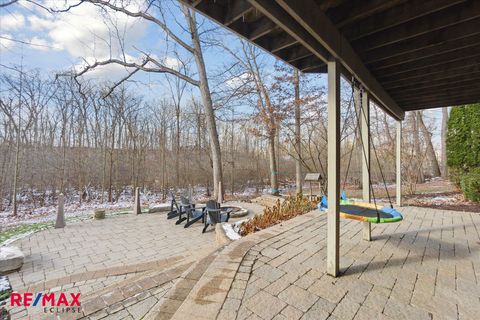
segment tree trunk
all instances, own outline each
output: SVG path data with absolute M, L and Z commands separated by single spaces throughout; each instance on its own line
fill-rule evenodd
M 449 115 L 448 111 L 448 107 L 444 107 L 442 110 L 442 116 L 441 137 L 441 153 L 442 173 L 442 177 L 447 179 L 448 175 L 447 157 L 446 142 L 447 135 L 448 121 Z
M 425 181 L 422 165 L 422 155 L 420 149 L 419 123 L 419 112 L 417 111 L 412 114 L 413 118 L 413 134 L 415 153 L 415 163 L 416 163 L 414 167 L 417 168 L 417 183 L 424 183 Z
M 184 11 L 188 22 L 194 49 L 194 53 L 199 79 L 199 87 L 205 111 L 206 121 L 210 139 L 213 173 L 214 199 L 224 198 L 219 193 L 218 187 L 220 182 L 223 184 L 223 175 L 221 153 L 220 144 L 217 129 L 214 109 L 210 91 L 208 81 L 204 60 L 196 23 L 195 13 L 184 7 Z
M 296 175 L 296 193 L 301 195 L 303 184 L 302 174 L 302 170 L 301 139 L 301 121 L 300 98 L 299 73 L 297 69 L 294 69 L 294 80 L 295 102 L 295 147 L 296 157 L 295 161 Z
M 428 129 L 425 124 L 423 120 L 422 113 L 418 111 L 417 115 L 420 128 L 424 136 L 426 145 L 426 155 L 429 162 L 429 164 L 431 171 L 433 177 L 437 177 L 441 175 L 441 174 L 437 158 L 432 142 L 432 134 Z
M 16 216 L 17 214 L 18 209 L 17 200 L 17 194 L 19 170 L 20 154 L 20 121 L 19 121 L 17 129 L 16 149 L 15 158 L 15 166 L 14 175 L 12 195 L 13 209 L 13 215 Z M 19 110 L 19 119 L 20 117 L 21 112 Z
M 278 177 L 275 144 L 276 132 L 275 128 L 274 130 L 273 128 L 269 134 L 268 141 L 269 153 L 270 173 L 271 191 L 273 195 L 278 195 L 279 193 Z

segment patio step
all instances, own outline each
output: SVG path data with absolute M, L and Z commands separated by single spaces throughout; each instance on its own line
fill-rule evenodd
M 148 320 L 166 320 L 171 319 L 190 293 L 199 280 L 203 275 L 218 254 L 218 250 L 217 250 L 190 266 L 175 282 L 175 283 L 159 302 L 147 313 L 143 319 Z
M 181 276 L 194 262 L 190 259 L 187 261 L 183 259 L 171 263 L 168 267 L 145 271 L 127 279 L 108 286 L 99 291 L 93 292 L 82 297 L 82 308 L 83 314 L 78 318 L 99 319 L 108 316 L 114 316 L 120 318 L 129 314 L 129 309 L 146 309 L 142 315 L 138 314 L 138 316 L 142 316 L 148 312 L 148 304 L 151 308 L 158 299 L 158 297 L 163 296 L 173 284 L 175 280 Z M 136 307 L 137 304 L 147 304 L 144 306 L 140 306 Z

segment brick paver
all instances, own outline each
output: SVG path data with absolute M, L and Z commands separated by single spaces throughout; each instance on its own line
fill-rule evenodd
M 406 207 L 401 209 L 405 219 L 401 223 L 372 225 L 373 242 L 362 241 L 362 225 L 356 221 L 341 220 L 341 277 L 333 278 L 325 274 L 326 254 L 326 215 L 318 212 L 313 212 L 246 237 L 226 247 L 212 264 L 208 275 L 213 276 L 218 260 L 237 263 L 238 268 L 229 290 L 221 295 L 223 303 L 216 314 L 218 319 L 444 319 L 477 319 L 480 312 L 480 286 L 478 281 L 480 274 L 480 214 L 455 212 L 413 207 Z M 189 297 L 182 307 L 195 308 L 194 297 Z
M 151 307 L 156 304 L 169 286 L 165 284 L 180 276 L 181 272 L 164 274 L 159 271 L 173 265 L 185 263 L 214 251 L 217 247 L 214 230 L 201 234 L 202 223 L 195 224 L 186 229 L 181 225 L 175 225 L 175 220 L 166 220 L 166 214 L 158 214 L 128 215 L 113 217 L 98 221 L 86 221 L 68 225 L 63 229 L 48 229 L 16 241 L 14 245 L 19 246 L 26 256 L 25 264 L 20 271 L 8 275 L 15 291 L 46 292 L 51 291 L 82 292 L 82 306 L 86 314 L 92 319 L 110 318 L 115 319 L 131 316 L 135 319 L 146 314 Z M 13 319 L 21 319 L 27 315 L 41 319 L 40 308 L 17 308 L 11 310 Z M 151 269 L 160 272 L 150 274 Z

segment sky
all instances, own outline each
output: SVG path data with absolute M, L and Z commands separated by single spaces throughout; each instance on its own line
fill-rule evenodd
M 22 65 L 24 69 L 38 69 L 45 74 L 56 74 L 72 70 L 80 71 L 87 63 L 112 57 L 121 57 L 124 52 L 126 61 L 141 61 L 142 51 L 148 53 L 168 66 L 178 69 L 180 62 L 188 56 L 183 51 L 176 57 L 172 45 L 165 41 L 164 34 L 158 26 L 139 18 L 133 18 L 121 13 L 106 12 L 91 4 L 83 4 L 65 13 L 52 13 L 38 6 L 24 0 L 20 0 L 16 4 L 0 9 L 0 69 L 6 70 L 10 67 Z M 147 100 L 161 97 L 168 93 L 164 75 L 140 72 L 133 78 L 136 88 Z M 205 46 L 204 54 L 208 73 L 215 76 L 220 73 L 230 61 L 227 54 L 220 48 L 213 46 Z M 188 43 L 188 36 L 179 23 L 184 21 L 182 14 L 174 0 L 161 0 L 169 5 L 164 13 L 167 24 Z M 127 74 L 123 67 L 115 66 L 104 66 L 88 74 L 88 79 L 103 81 L 114 81 L 121 78 Z M 210 34 L 222 39 L 233 47 L 238 45 L 238 39 L 203 17 L 197 16 L 201 31 L 217 29 Z M 39 0 L 36 2 L 48 8 L 61 9 L 78 2 L 74 0 Z M 435 136 L 438 136 L 440 114 L 440 110 L 430 110 L 425 113 L 426 120 L 435 124 Z M 132 11 L 137 11 L 143 8 L 144 0 L 130 0 L 127 8 Z M 273 70 L 275 59 L 265 54 L 264 64 Z M 188 95 L 198 96 L 197 90 L 187 85 Z M 319 84 L 326 86 L 325 75 L 318 75 Z M 215 91 L 215 79 L 210 90 Z

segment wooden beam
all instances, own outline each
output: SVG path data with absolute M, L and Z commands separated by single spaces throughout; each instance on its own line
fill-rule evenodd
M 421 18 L 417 19 L 406 24 L 402 24 L 357 40 L 352 42 L 352 45 L 360 51 L 370 50 L 392 44 L 424 34 L 430 33 L 433 31 L 447 28 L 447 27 L 480 17 L 480 1 L 467 1 L 467 2 L 459 4 L 454 7 L 442 10 Z
M 326 65 L 315 68 L 313 68 L 306 70 L 302 71 L 303 73 L 312 74 L 327 73 L 327 67 Z
M 382 0 L 363 0 L 361 1 L 346 1 L 341 5 L 328 11 L 327 16 L 328 14 L 329 18 L 336 27 L 340 28 L 348 24 L 352 23 L 356 21 L 383 11 L 402 3 L 407 0 L 392 0 L 388 1 Z
M 410 83 L 402 87 L 389 90 L 390 95 L 395 99 L 399 96 L 414 93 L 420 91 L 439 91 L 444 89 L 460 87 L 472 83 L 478 83 L 480 80 L 480 72 L 475 72 L 462 76 L 458 76 L 441 80 L 424 82 L 418 82 Z
M 480 29 L 480 19 L 474 19 L 450 27 L 419 35 L 413 38 L 410 38 L 399 43 L 395 43 L 374 49 L 364 46 L 362 52 L 362 48 L 358 47 L 355 48 L 366 64 L 384 60 L 404 54 L 415 52 L 447 42 L 478 34 Z
M 322 61 L 327 62 L 330 55 L 327 50 L 318 43 L 315 38 L 303 29 L 298 22 L 293 19 L 280 7 L 270 0 L 248 0 L 254 7 L 283 29 L 286 32 L 313 53 L 319 57 Z
M 313 55 L 296 61 L 293 64 L 296 68 L 303 72 L 309 70 L 323 66 L 327 65 L 316 56 Z
M 411 74 L 415 72 L 422 73 L 426 70 L 434 70 L 437 68 L 441 68 L 446 65 L 457 65 L 460 61 L 464 61 L 467 59 L 474 59 L 480 56 L 480 45 L 475 47 L 471 47 L 453 52 L 438 55 L 438 56 L 422 59 L 412 62 L 401 65 L 396 66 L 383 69 L 379 71 L 375 70 L 374 73 L 377 74 L 387 74 L 389 78 L 397 75 L 400 77 L 408 73 Z
M 252 7 L 247 1 L 243 0 L 236 0 L 234 1 L 229 1 L 227 5 L 227 8 L 225 16 L 223 23 L 227 26 L 243 17 L 247 13 L 254 9 Z
M 480 74 L 464 81 L 452 82 L 451 83 L 447 81 L 444 84 L 438 85 L 433 84 L 429 86 L 417 87 L 416 88 L 413 84 L 411 88 L 396 89 L 388 92 L 396 99 L 403 96 L 415 96 L 429 94 L 435 94 L 444 90 L 461 88 L 472 87 L 480 83 Z
M 288 14 L 301 24 L 301 26 L 306 30 L 334 57 L 340 61 L 349 72 L 355 76 L 358 80 L 380 103 L 386 111 L 397 119 L 404 119 L 404 112 L 387 93 L 369 71 L 347 41 L 340 34 L 330 21 L 320 10 L 314 0 L 294 1 L 276 0 Z M 255 0 L 255 7 L 264 7 L 263 11 L 268 11 L 272 1 L 260 0 Z M 298 30 L 290 30 L 293 32 L 298 32 Z
M 361 20 L 361 23 L 349 25 L 341 30 L 345 37 L 351 41 L 356 40 L 374 33 L 380 32 L 384 30 L 410 21 L 427 15 L 466 1 L 468 0 L 411 0 L 396 6 L 395 6 L 383 11 L 379 14 L 373 14 L 368 16 Z
M 413 105 L 415 104 L 405 106 L 405 110 L 408 111 L 420 110 L 436 108 L 442 108 L 448 106 L 454 106 L 463 105 L 467 104 L 480 103 L 480 94 L 479 96 L 463 98 L 454 97 L 454 98 L 436 101 L 434 102 L 424 103 L 416 105 Z
M 272 21 L 265 17 L 261 17 L 254 21 L 246 22 L 242 20 L 238 20 L 230 24 L 229 28 L 233 30 L 237 33 L 242 35 L 248 39 L 248 40 L 253 41 L 268 34 L 278 28 Z
M 327 65 L 322 63 L 323 64 L 313 65 L 314 64 L 310 65 L 304 67 L 298 68 L 301 72 L 306 73 L 327 73 Z
M 362 164 L 362 195 L 363 201 L 371 203 L 370 184 L 370 117 L 369 98 L 367 92 L 362 92 L 361 93 L 359 89 L 355 89 L 356 93 L 359 97 L 356 97 L 360 103 L 359 114 L 361 126 L 360 130 L 362 145 L 362 156 L 361 160 Z M 363 222 L 363 240 L 371 241 L 371 222 Z M 358 112 L 355 109 L 354 112 Z
M 286 33 L 282 33 L 274 36 L 265 36 L 258 39 L 253 42 L 271 53 L 275 53 L 281 50 L 292 46 L 298 43 L 297 40 Z
M 300 59 L 308 57 L 313 55 L 310 51 L 303 46 L 302 45 L 298 45 L 293 47 L 292 47 L 281 50 L 276 53 L 276 55 L 286 62 L 291 63 Z
M 414 104 L 416 105 L 425 102 L 431 102 L 436 100 L 445 99 L 456 97 L 462 97 L 475 96 L 480 95 L 480 84 L 475 85 L 475 86 L 467 88 L 457 88 L 446 90 L 441 91 L 434 94 L 430 94 L 411 97 L 409 95 L 402 99 L 398 99 L 399 103 L 403 105 Z
M 212 19 L 216 20 L 218 23 L 223 24 L 225 19 L 226 9 L 225 7 L 216 2 L 210 1 L 201 1 L 195 4 L 190 4 L 194 9 L 198 11 Z M 180 0 L 184 3 L 186 1 Z
M 328 172 L 328 200 L 327 223 L 327 273 L 332 276 L 337 277 L 339 273 L 340 227 L 340 219 L 339 215 L 340 209 L 340 138 L 340 116 L 341 112 L 340 107 L 340 63 L 335 60 L 327 62 L 328 68 L 328 160 L 327 164 Z
M 465 68 L 452 70 L 447 73 L 443 73 L 432 75 L 427 75 L 416 78 L 414 82 L 406 80 L 393 81 L 389 83 L 383 83 L 386 89 L 391 90 L 397 88 L 399 89 L 409 87 L 416 83 L 421 87 L 427 85 L 430 80 L 432 85 L 438 83 L 444 83 L 450 80 L 454 81 L 457 79 L 468 78 L 468 76 L 473 74 L 477 75 L 480 71 L 480 65 L 476 65 Z
M 269 19 L 265 17 L 262 17 L 256 21 L 249 24 L 249 29 L 246 35 L 246 37 L 252 41 L 253 41 L 265 35 L 269 34 L 269 33 L 277 28 L 276 24 Z
M 476 67 L 480 66 L 480 56 L 476 56 L 474 57 L 466 58 L 462 60 L 458 60 L 435 66 L 426 67 L 420 72 L 416 70 L 411 71 L 407 71 L 403 73 L 394 75 L 388 75 L 384 77 L 379 76 L 379 81 L 385 84 L 395 83 L 395 82 L 408 80 L 413 82 L 413 79 L 420 79 L 430 75 L 433 76 L 438 74 L 443 75 L 447 75 L 451 72 L 458 70 L 465 70 L 470 67 Z
M 480 44 L 480 33 L 444 42 L 425 48 L 411 52 L 410 52 L 367 64 L 367 67 L 372 70 L 382 70 L 389 67 L 401 65 L 410 62 L 416 61 L 421 58 L 435 57 L 439 55 L 464 49 Z

